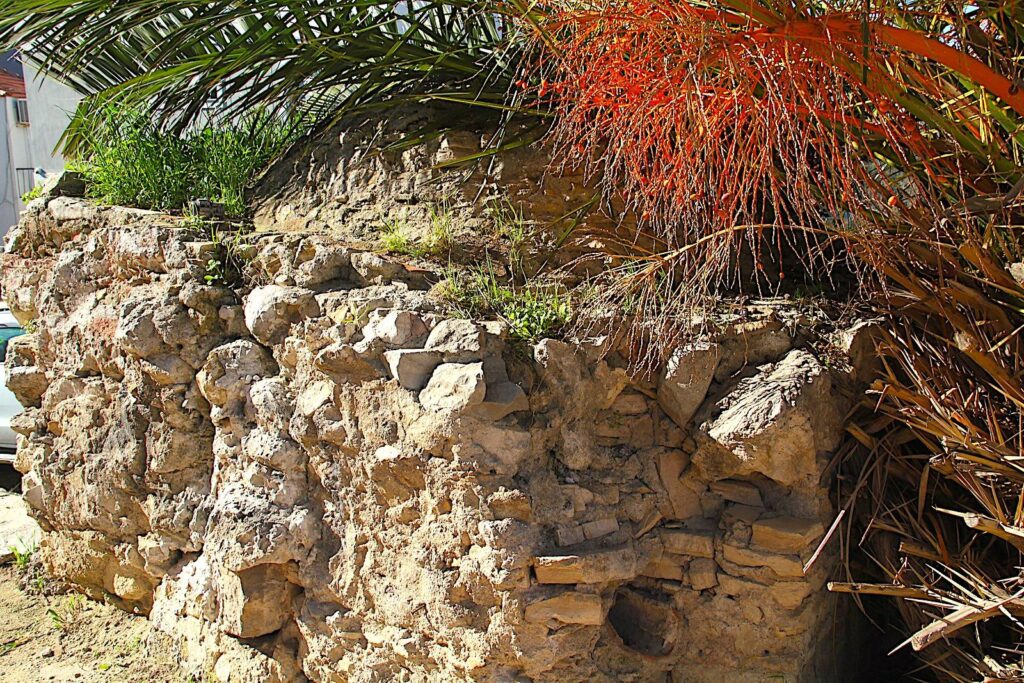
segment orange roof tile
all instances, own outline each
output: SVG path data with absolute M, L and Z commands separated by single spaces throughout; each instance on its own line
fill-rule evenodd
M 26 89 L 23 78 L 9 73 L 5 71 L 0 70 L 0 97 L 12 97 L 18 99 L 25 99 L 27 96 Z

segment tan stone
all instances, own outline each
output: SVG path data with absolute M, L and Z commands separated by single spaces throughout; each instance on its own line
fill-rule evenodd
M 658 386 L 657 395 L 659 403 L 667 415 L 680 427 L 685 429 L 705 398 L 714 375 L 718 362 L 719 351 L 716 345 L 701 342 L 690 345 L 675 351 L 666 365 L 665 371 Z
M 721 496 L 728 501 L 754 507 L 763 508 L 763 501 L 759 489 L 752 484 L 742 481 L 726 479 L 714 482 L 709 486 L 711 491 Z
M 649 562 L 641 573 L 643 576 L 676 581 L 683 581 L 685 576 L 683 565 L 682 567 L 683 557 L 666 554 L 660 558 Z
M 688 573 L 690 586 L 695 590 L 704 590 L 712 588 L 718 585 L 718 567 L 714 560 L 705 558 L 697 558 L 690 562 Z
M 599 595 L 570 591 L 554 597 L 529 603 L 525 610 L 525 620 L 532 623 L 546 623 L 552 620 L 568 624 L 577 624 L 597 626 L 604 622 L 604 612 L 602 599 Z
M 749 567 L 767 567 L 781 577 L 803 577 L 803 566 L 799 557 L 791 555 L 783 555 L 766 552 L 753 548 L 746 548 L 728 544 L 723 546 L 723 558 L 737 565 Z
M 764 512 L 763 508 L 739 504 L 731 504 L 726 507 L 722 516 L 723 520 L 729 523 L 741 522 L 749 526 L 753 524 Z
M 754 581 L 742 578 L 734 577 L 724 573 L 718 574 L 718 591 L 726 595 L 734 597 L 746 596 L 755 599 L 765 588 L 765 586 Z
M 699 515 L 701 511 L 699 494 L 679 479 L 691 460 L 684 450 L 676 449 L 658 448 L 643 452 L 656 458 L 657 469 L 659 477 L 668 497 L 671 508 L 670 519 L 683 520 Z
M 500 518 L 512 518 L 524 521 L 530 521 L 533 515 L 530 497 L 525 493 L 516 489 L 510 490 L 504 488 L 491 495 L 488 499 L 488 505 L 495 517 Z
M 814 542 L 824 535 L 824 526 L 816 520 L 791 517 L 776 517 L 768 519 L 762 519 L 753 524 L 753 543 L 759 547 L 778 552 L 798 554 L 805 550 Z
M 561 526 L 555 529 L 556 541 L 559 546 L 570 546 L 582 543 L 587 539 L 582 528 L 580 525 L 572 525 L 570 526 Z
M 769 592 L 774 601 L 784 609 L 793 610 L 797 609 L 812 594 L 814 589 L 811 584 L 803 581 L 787 581 L 783 582 L 777 582 L 769 587 Z
M 613 533 L 618 531 L 619 527 L 618 521 L 613 518 L 605 518 L 584 523 L 581 526 L 584 536 L 588 539 L 596 539 Z
M 480 418 L 490 420 L 499 420 L 513 413 L 529 410 L 529 401 L 523 389 L 517 384 L 505 381 L 488 384 L 483 402 L 471 408 L 471 414 Z
M 479 404 L 484 400 L 486 389 L 482 363 L 459 364 L 448 363 L 437 366 L 425 387 L 418 397 L 424 407 L 432 411 L 458 411 Z
M 628 546 L 615 549 L 595 551 L 590 553 L 573 555 L 536 557 L 533 562 L 538 583 L 551 584 L 600 583 L 632 579 L 639 574 L 638 559 L 635 551 Z
M 702 532 L 685 529 L 673 529 L 665 528 L 660 531 L 660 537 L 666 550 L 673 553 L 693 557 L 714 558 L 714 534 L 707 532 Z
M 617 413 L 624 415 L 638 415 L 648 413 L 648 408 L 647 399 L 640 393 L 625 391 L 618 396 L 612 405 L 612 410 Z

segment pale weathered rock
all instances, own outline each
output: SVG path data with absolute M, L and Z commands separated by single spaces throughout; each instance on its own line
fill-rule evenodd
M 723 547 L 723 555 L 724 559 L 737 565 L 749 567 L 767 567 L 781 577 L 803 577 L 803 565 L 798 556 L 777 554 L 752 548 L 745 548 L 725 543 Z
M 758 546 L 775 552 L 799 554 L 806 550 L 810 545 L 824 535 L 824 526 L 816 520 L 787 517 L 775 517 L 766 519 L 761 519 L 752 525 L 753 535 L 753 543 Z
M 270 285 L 253 290 L 245 299 L 244 312 L 246 326 L 257 340 L 264 344 L 272 345 L 281 341 L 291 325 L 302 319 L 319 315 L 319 307 L 312 292 L 301 288 Z
M 543 584 L 592 584 L 631 579 L 638 575 L 641 569 L 638 565 L 639 559 L 635 550 L 628 547 L 609 550 L 594 551 L 589 553 L 574 555 L 536 557 L 533 562 L 537 581 Z
M 484 402 L 486 390 L 482 363 L 457 364 L 447 363 L 439 366 L 435 369 L 428 383 L 419 396 L 420 403 L 430 411 L 459 411 Z
M 814 591 L 814 587 L 809 583 L 802 581 L 787 581 L 774 583 L 769 588 L 769 593 L 774 601 L 786 610 L 794 610 L 800 607 L 807 598 L 811 596 Z
M 492 420 L 499 420 L 513 413 L 529 410 L 529 401 L 523 389 L 518 385 L 511 382 L 498 382 L 487 385 L 484 400 L 472 408 L 471 413 L 483 419 Z
M 717 345 L 703 342 L 689 345 L 674 352 L 667 362 L 665 370 L 658 385 L 658 401 L 662 408 L 677 425 L 686 428 L 695 413 L 703 402 L 714 377 L 718 362 L 719 351 Z
M 603 537 L 618 531 L 619 527 L 618 521 L 613 518 L 605 518 L 583 523 L 581 528 L 585 538 L 591 540 Z
M 659 536 L 666 550 L 673 553 L 686 556 L 701 558 L 714 558 L 714 535 L 707 532 L 701 532 L 684 529 L 676 529 L 666 528 L 661 530 Z
M 545 599 L 530 603 L 525 610 L 525 618 L 527 622 L 536 623 L 546 623 L 553 621 L 569 624 L 577 624 L 599 626 L 604 622 L 604 614 L 603 601 L 599 595 L 570 591 L 551 598 Z
M 763 503 L 760 491 L 757 487 L 749 483 L 735 480 L 722 480 L 714 482 L 710 485 L 710 490 L 719 495 L 726 500 L 750 507 L 763 508 Z
M 698 558 L 690 562 L 688 574 L 689 582 L 693 590 L 706 590 L 718 586 L 717 565 L 712 559 Z
M 466 363 L 483 360 L 485 353 L 485 332 L 481 326 L 472 321 L 464 319 L 447 319 L 438 323 L 431 332 L 425 344 L 425 348 L 443 353 L 445 363 Z
M 7 387 L 24 406 L 39 407 L 43 394 L 49 386 L 49 382 L 44 371 L 36 365 L 35 339 L 31 334 L 9 340 L 6 358 L 4 362 L 3 370 Z
M 834 398 L 831 374 L 807 351 L 794 350 L 776 365 L 765 366 L 758 375 L 739 381 L 729 393 L 718 401 L 700 426 L 697 452 L 693 456 L 693 463 L 710 477 L 717 480 L 760 473 L 783 485 L 790 486 L 802 481 L 809 486 L 819 470 L 817 456 L 834 448 L 840 439 L 844 413 Z
M 657 471 L 662 485 L 666 492 L 671 510 L 663 513 L 666 518 L 680 520 L 684 520 L 698 515 L 701 510 L 699 494 L 679 478 L 690 463 L 690 458 L 684 451 L 678 449 L 658 448 L 651 451 L 645 451 L 646 456 L 655 458 L 657 465 Z
M 428 330 L 422 318 L 414 312 L 398 310 L 382 311 L 378 310 L 372 313 L 367 324 L 363 329 L 364 339 L 378 339 L 390 346 L 399 347 L 414 347 L 427 336 Z
M 683 557 L 668 555 L 663 556 L 648 563 L 646 567 L 642 570 L 642 575 L 648 577 L 676 581 L 683 581 L 686 575 L 682 565 Z
M 340 382 L 347 383 L 361 383 L 380 378 L 385 375 L 385 369 L 380 361 L 381 350 L 369 344 L 360 343 L 355 345 L 338 343 L 328 346 L 319 352 L 314 360 L 315 366 Z
M 441 354 L 431 350 L 417 349 L 399 349 L 385 352 L 384 356 L 391 376 L 397 380 L 402 387 L 414 391 L 419 391 L 425 387 L 437 367 L 442 361 Z

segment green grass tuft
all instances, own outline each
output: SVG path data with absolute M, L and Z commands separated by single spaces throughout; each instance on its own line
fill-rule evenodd
M 556 336 L 564 330 L 572 319 L 573 311 L 572 299 L 569 292 L 561 285 L 542 285 L 534 283 L 518 286 L 502 283 L 495 275 L 489 263 L 487 267 L 467 272 L 457 272 L 450 268 L 439 296 L 458 316 L 471 318 L 492 315 L 504 320 L 509 326 L 510 336 L 530 342 L 546 337 Z
M 245 214 L 244 191 L 253 178 L 297 136 L 301 127 L 268 114 L 254 114 L 235 122 L 209 125 L 180 135 L 160 128 L 149 118 L 136 112 L 110 108 L 102 124 L 93 129 L 87 145 L 83 146 L 73 166 L 84 174 L 92 196 L 106 203 L 161 210 L 179 210 L 193 199 L 205 199 L 224 204 L 227 215 L 238 216 Z

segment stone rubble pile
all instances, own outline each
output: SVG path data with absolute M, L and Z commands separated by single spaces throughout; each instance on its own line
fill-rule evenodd
M 836 605 L 822 587 L 834 564 L 832 545 L 804 572 L 834 515 L 824 474 L 852 400 L 849 375 L 821 362 L 802 331 L 773 314 L 753 315 L 724 326 L 720 334 L 679 349 L 654 377 L 630 376 L 622 353 L 601 340 L 576 344 L 548 339 L 531 346 L 509 339 L 501 322 L 449 319 L 435 310 L 423 274 L 316 234 L 256 234 L 245 255 L 245 288 L 206 283 L 205 267 L 221 247 L 164 216 L 61 198 L 35 201 L 8 239 L 3 267 L 3 295 L 32 333 L 11 342 L 9 386 L 28 408 L 17 422 L 25 497 L 45 531 L 41 554 L 49 570 L 93 595 L 146 614 L 178 641 L 186 667 L 222 681 L 836 681 Z

